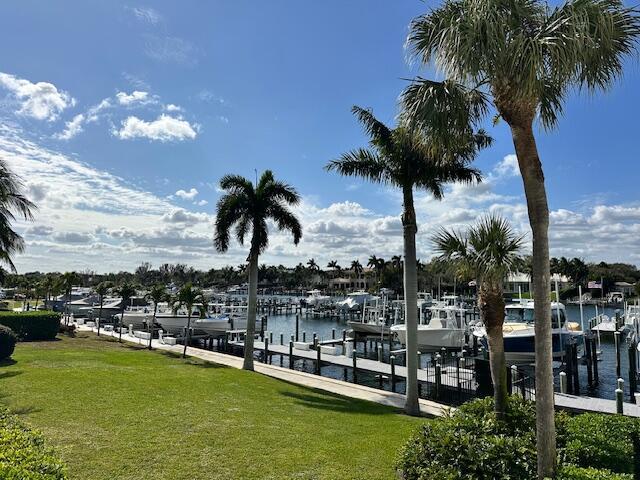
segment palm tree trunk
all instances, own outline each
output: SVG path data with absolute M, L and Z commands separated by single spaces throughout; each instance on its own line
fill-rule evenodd
M 535 300 L 534 316 L 535 320 L 535 385 L 538 465 L 538 479 L 554 478 L 556 467 L 556 438 L 554 418 L 554 394 L 552 360 L 552 325 L 550 317 L 550 276 L 548 235 L 549 213 L 542 166 L 539 158 L 531 121 L 527 121 L 516 125 L 511 125 L 512 134 L 524 186 L 530 223 L 533 235 L 533 292 Z
M 253 357 L 255 328 L 256 321 L 258 270 L 258 254 L 254 253 L 252 248 L 249 261 L 249 281 L 248 300 L 247 325 L 244 346 L 244 356 L 243 369 L 252 371 L 254 367 Z
M 185 339 L 184 341 L 183 358 L 186 358 L 186 353 L 187 347 L 190 341 L 190 326 L 192 311 L 192 306 L 188 306 L 189 310 L 188 314 L 188 318 L 187 329 Z
M 481 287 L 478 301 L 483 321 L 486 327 L 489 346 L 489 351 L 490 367 L 494 391 L 494 409 L 497 419 L 501 420 L 505 419 L 508 392 L 507 389 L 507 376 L 503 334 L 503 326 L 505 314 L 505 307 L 501 289 L 483 288 Z
M 402 218 L 404 241 L 404 283 L 405 305 L 406 351 L 407 378 L 405 412 L 410 415 L 416 416 L 420 415 L 420 411 L 418 399 L 418 390 L 417 371 L 418 367 L 417 344 L 417 280 L 416 247 L 415 239 L 417 230 L 416 219 L 413 201 L 412 188 L 404 188 L 404 210 Z

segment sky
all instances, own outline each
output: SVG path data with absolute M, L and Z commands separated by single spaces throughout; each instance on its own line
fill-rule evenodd
M 0 155 L 23 180 L 26 194 L 39 206 L 33 222 L 18 221 L 16 229 L 25 236 L 26 250 L 14 259 L 19 271 L 132 271 L 141 263 L 184 263 L 203 269 L 243 263 L 248 247 L 234 243 L 226 254 L 217 253 L 212 245 L 215 205 L 220 195 L 219 177 L 230 172 L 251 178 L 267 169 L 300 191 L 302 202 L 295 210 L 303 225 L 303 241 L 296 247 L 289 236 L 271 229 L 270 245 L 260 262 L 292 266 L 313 257 L 321 266 L 334 259 L 345 265 L 358 258 L 363 264 L 371 254 L 387 258 L 402 253 L 399 191 L 326 172 L 323 167 L 345 151 L 366 145 L 366 137 L 349 109 L 354 105 L 370 108 L 378 118 L 392 126 L 398 112 L 398 97 L 410 78 L 419 75 L 440 80 L 439 72 L 413 62 L 403 46 L 411 19 L 438 4 L 414 0 L 326 0 L 322 2 L 307 0 L 245 0 L 128 2 L 12 0 L 0 3 L 0 59 Z M 554 131 L 535 128 L 551 207 L 551 255 L 640 264 L 640 172 L 637 112 L 640 106 L 640 66 L 635 58 L 626 62 L 624 77 L 609 91 L 592 95 L 574 91 L 567 100 L 563 117 Z M 475 160 L 486 179 L 478 186 L 449 185 L 441 202 L 422 192 L 416 196 L 418 257 L 426 261 L 434 255 L 428 238 L 439 227 L 462 228 L 487 212 L 499 212 L 530 238 L 522 185 L 509 129 L 503 122 L 493 127 L 489 118 L 486 127 L 496 141 Z

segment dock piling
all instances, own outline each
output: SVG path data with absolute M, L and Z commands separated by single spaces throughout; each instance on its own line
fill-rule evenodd
M 321 375 L 321 346 L 316 344 L 317 357 L 316 364 L 316 373 L 317 375 Z
M 377 356 L 378 362 L 382 363 L 383 361 L 383 347 L 382 345 L 378 345 L 377 350 Z
M 352 353 L 353 365 L 353 382 L 356 383 L 357 383 L 357 353 L 355 349 L 355 347 Z
M 294 368 L 293 347 L 293 340 L 290 340 L 289 345 L 289 368 L 292 369 Z
M 265 338 L 264 343 L 264 359 L 263 359 L 265 364 L 268 364 L 269 362 L 268 356 L 269 338 Z
M 615 391 L 616 403 L 616 410 L 618 414 L 623 414 L 623 391 L 619 388 L 618 387 Z
M 395 356 L 391 354 L 390 358 L 391 376 L 391 392 L 395 392 L 396 381 L 395 364 Z
M 560 391 L 563 395 L 567 393 L 567 376 L 566 372 L 560 372 L 559 376 L 560 382 Z
M 295 340 L 296 342 L 299 341 L 299 314 L 296 314 L 295 331 Z
M 629 393 L 632 404 L 636 402 L 635 394 L 637 390 L 637 373 L 636 369 L 637 365 L 637 344 L 635 340 L 630 342 L 628 349 L 629 365 Z
M 616 377 L 620 378 L 621 374 L 621 334 L 619 331 L 615 331 L 617 332 L 614 332 L 614 339 L 616 355 Z

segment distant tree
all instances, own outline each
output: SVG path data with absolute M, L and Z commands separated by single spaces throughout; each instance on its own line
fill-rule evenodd
M 99 311 L 97 319 L 97 335 L 100 336 L 100 329 L 102 321 L 102 314 L 105 296 L 107 295 L 109 291 L 112 286 L 110 282 L 102 282 L 96 286 L 94 290 L 97 295 L 98 295 L 99 299 Z
M 300 197 L 296 190 L 289 185 L 276 180 L 271 171 L 267 170 L 262 175 L 256 186 L 248 179 L 235 175 L 225 175 L 220 182 L 220 186 L 225 192 L 217 204 L 216 229 L 214 244 L 219 252 L 228 251 L 231 230 L 235 224 L 236 239 L 242 244 L 250 229 L 252 234 L 251 245 L 248 258 L 249 276 L 249 287 L 247 329 L 245 339 L 243 369 L 253 370 L 253 348 L 255 329 L 257 299 L 258 265 L 259 255 L 268 247 L 268 220 L 273 220 L 278 228 L 292 233 L 294 244 L 298 244 L 302 235 L 302 229 L 299 221 L 288 207 L 299 204 Z
M 68 325 L 69 321 L 69 303 L 71 300 L 71 294 L 73 286 L 78 282 L 78 275 L 74 272 L 66 272 L 59 277 L 59 287 L 64 293 L 66 297 L 65 308 L 65 324 Z
M 124 322 L 124 313 L 127 305 L 131 299 L 136 293 L 136 289 L 134 285 L 130 283 L 126 282 L 115 288 L 115 294 L 121 297 L 121 312 L 119 322 L 119 342 L 121 342 L 122 337 L 122 333 Z
M 194 288 L 190 282 L 181 287 L 177 295 L 177 306 L 184 306 L 187 310 L 188 319 L 187 320 L 187 328 L 186 337 L 184 340 L 183 358 L 186 358 L 186 351 L 191 339 L 190 328 L 193 308 L 196 303 L 204 303 L 204 298 L 202 292 L 199 288 Z M 155 317 L 155 311 L 154 313 L 154 319 Z

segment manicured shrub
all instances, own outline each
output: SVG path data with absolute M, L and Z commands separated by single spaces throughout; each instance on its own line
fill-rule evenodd
M 0 312 L 0 324 L 4 325 L 12 329 L 20 341 L 52 340 L 56 337 L 59 328 L 61 315 L 58 313 L 50 311 L 33 311 L 29 312 Z
M 7 480 L 66 480 L 64 464 L 44 445 L 44 440 L 40 433 L 31 429 L 23 424 L 14 416 L 8 413 L 3 407 L 0 411 L 0 478 Z
M 13 354 L 17 340 L 17 336 L 15 334 L 10 328 L 0 324 L 0 361 L 8 359 Z
M 587 465 L 592 467 L 606 469 L 620 473 L 633 473 L 633 450 L 632 435 L 640 435 L 640 419 L 628 416 L 593 414 L 588 413 L 569 418 L 565 426 L 566 432 L 559 434 L 558 442 L 564 462 L 576 465 Z
M 556 480 L 632 480 L 634 475 L 615 473 L 605 469 L 583 468 L 572 465 L 566 465 L 561 467 Z

